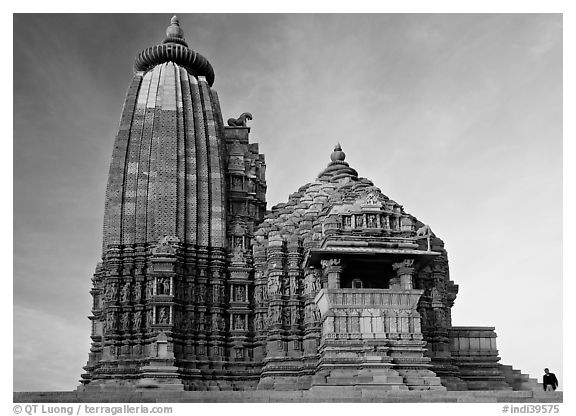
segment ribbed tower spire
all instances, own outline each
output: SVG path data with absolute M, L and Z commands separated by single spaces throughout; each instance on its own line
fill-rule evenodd
M 223 169 L 221 148 L 223 123 L 215 91 L 211 90 L 207 76 L 213 77 L 212 68 L 206 59 L 187 48 L 176 16 L 173 16 L 163 44 L 143 51 L 136 59 L 136 72 L 126 98 L 120 127 L 116 140 L 109 178 L 105 216 L 103 250 L 112 245 L 150 244 L 167 235 L 178 237 L 184 243 L 223 247 L 224 243 L 224 230 L 219 225 L 224 219 Z M 186 56 L 195 56 L 192 61 L 187 61 Z
M 189 388 L 200 378 L 196 360 L 211 362 L 225 360 L 227 292 L 226 280 L 227 229 L 225 132 L 217 93 L 211 88 L 215 74 L 207 59 L 188 48 L 178 18 L 173 16 L 162 44 L 145 49 L 136 58 L 134 75 L 126 96 L 119 129 L 115 140 L 106 193 L 101 264 L 97 266 L 92 293 L 94 297 L 92 347 L 83 382 L 89 386 L 107 385 L 109 379 L 137 381 L 143 379 Z

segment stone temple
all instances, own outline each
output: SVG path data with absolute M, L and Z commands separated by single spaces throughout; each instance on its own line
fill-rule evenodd
M 326 163 L 317 178 L 268 211 L 266 205 L 265 157 L 250 139 L 250 112 L 224 122 L 214 84 L 215 72 L 206 58 L 189 48 L 175 16 L 162 43 L 145 49 L 136 58 L 133 77 L 126 98 L 114 146 L 106 193 L 102 253 L 93 278 L 92 343 L 80 390 L 88 392 L 113 389 L 208 390 L 272 390 L 320 392 L 329 389 L 404 391 L 415 390 L 529 390 L 539 388 L 534 380 L 499 362 L 494 327 L 453 327 L 450 313 L 459 289 L 450 277 L 445 243 L 426 226 L 349 165 L 339 144 L 325 153 Z

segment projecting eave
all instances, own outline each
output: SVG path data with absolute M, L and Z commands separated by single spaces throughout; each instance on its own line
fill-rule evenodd
M 305 255 L 304 262 L 305 267 L 316 267 L 320 265 L 320 261 L 324 259 L 337 258 L 345 259 L 351 257 L 358 259 L 389 263 L 390 262 L 398 262 L 408 258 L 414 258 L 420 266 L 424 266 L 441 254 L 440 252 L 411 249 L 377 248 L 375 247 L 350 247 L 342 246 L 338 247 L 314 248 L 309 250 Z

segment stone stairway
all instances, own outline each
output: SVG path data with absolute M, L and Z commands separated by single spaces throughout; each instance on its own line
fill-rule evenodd
M 241 403 L 271 402 L 280 403 L 290 402 L 359 403 L 373 402 L 384 403 L 540 403 L 563 403 L 563 392 L 494 390 L 458 391 L 433 391 L 360 389 L 338 386 L 326 386 L 325 388 L 295 391 L 167 391 L 159 390 L 155 391 L 95 392 L 62 391 L 58 392 L 14 392 L 13 397 L 14 403 Z
M 510 365 L 499 364 L 499 367 L 503 376 L 504 376 L 506 383 L 510 385 L 514 391 L 543 391 L 543 385 L 537 381 L 537 379 L 531 377 L 527 374 L 522 373 L 521 370 L 515 369 Z
M 333 388 L 340 388 L 345 390 L 352 388 L 358 389 L 363 388 L 385 390 L 408 390 L 408 386 L 404 385 L 403 377 L 396 371 L 391 369 L 371 369 L 367 368 L 361 369 L 352 368 L 348 370 L 344 369 L 336 369 L 319 371 L 313 378 L 311 391 L 323 390 L 327 387 L 334 391 Z

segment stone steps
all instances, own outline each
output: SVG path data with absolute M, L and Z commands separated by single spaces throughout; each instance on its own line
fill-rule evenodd
M 501 373 L 504 377 L 507 384 L 508 384 L 516 391 L 522 391 L 526 390 L 535 391 L 543 391 L 543 385 L 537 381 L 537 379 L 531 377 L 527 374 L 522 373 L 521 370 L 515 369 L 510 365 L 499 364 L 499 366 Z
M 173 403 L 216 402 L 221 403 L 262 402 L 376 402 L 387 403 L 468 403 L 563 403 L 563 391 L 550 392 L 525 390 L 521 391 L 487 390 L 467 391 L 420 391 L 368 389 L 336 386 L 315 386 L 309 390 L 291 391 L 175 391 L 167 392 L 158 390 L 152 391 L 98 392 L 17 392 L 13 393 L 14 403 Z

